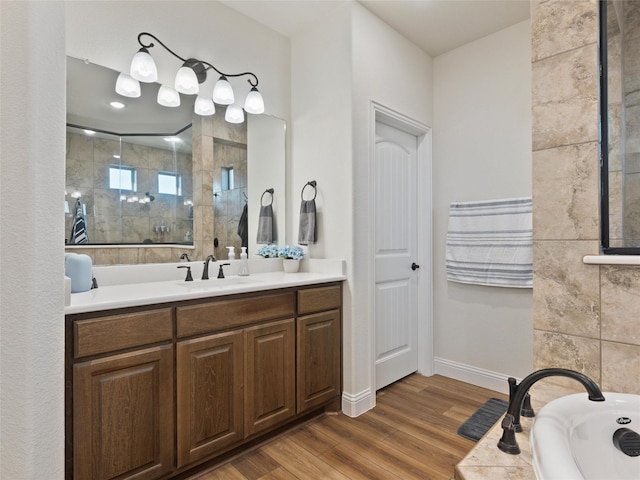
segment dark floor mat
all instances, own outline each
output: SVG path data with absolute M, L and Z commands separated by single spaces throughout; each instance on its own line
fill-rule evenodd
M 508 402 L 495 398 L 491 398 L 482 406 L 458 429 L 457 434 L 474 441 L 478 441 L 498 420 L 507 410 Z

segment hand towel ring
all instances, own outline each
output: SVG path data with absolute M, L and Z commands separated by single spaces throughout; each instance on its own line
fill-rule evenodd
M 263 199 L 264 195 L 268 193 L 269 194 L 271 195 L 271 202 L 267 205 L 272 205 L 273 201 L 274 188 L 269 188 L 264 191 L 261 197 L 261 206 L 268 206 L 263 204 Z
M 317 187 L 316 189 L 317 182 L 314 180 L 313 180 L 306 183 L 301 192 L 301 198 L 304 202 L 304 191 L 307 186 L 311 186 L 314 190 L 313 198 L 309 200 L 315 200 L 315 199 L 317 195 Z

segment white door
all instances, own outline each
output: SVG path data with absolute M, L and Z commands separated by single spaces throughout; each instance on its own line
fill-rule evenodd
M 375 306 L 376 390 L 418 370 L 417 329 L 417 276 L 419 272 L 417 261 L 417 137 L 380 122 L 376 122 L 376 138 L 374 171 L 375 179 Z

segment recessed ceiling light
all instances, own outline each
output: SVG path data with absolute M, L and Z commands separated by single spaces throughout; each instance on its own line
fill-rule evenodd
M 115 155 L 114 153 L 113 158 L 118 159 L 122 158 L 121 157 L 120 155 L 116 154 Z
M 92 130 L 86 129 L 84 129 L 84 133 L 88 135 L 94 135 L 96 132 Z
M 121 102 L 117 101 L 112 101 L 111 103 L 110 101 L 110 106 L 116 109 L 121 109 L 125 107 L 125 104 Z
M 164 140 L 168 142 L 174 143 L 178 143 L 182 141 L 180 138 L 176 137 L 165 137 Z

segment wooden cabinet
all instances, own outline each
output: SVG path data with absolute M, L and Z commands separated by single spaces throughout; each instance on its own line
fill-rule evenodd
M 297 351 L 296 365 L 297 369 L 297 414 L 309 411 L 330 401 L 338 399 L 341 392 L 341 285 L 332 285 L 331 286 L 303 289 L 298 291 L 298 314 L 308 314 L 297 317 L 296 347 Z
M 66 382 L 67 480 L 135 479 L 140 480 L 169 479 L 232 450 L 315 410 L 337 404 L 341 391 L 341 284 L 297 288 L 163 304 L 154 307 L 125 309 L 115 313 L 68 315 L 66 322 Z
M 295 320 L 292 318 L 281 321 L 252 327 L 245 330 L 246 365 L 245 383 L 245 436 L 250 436 L 281 423 L 295 415 Z
M 148 480 L 158 478 L 172 470 L 174 449 L 173 398 L 173 347 L 169 344 L 78 363 L 73 366 L 73 424 L 74 480 L 97 480 L 134 478 Z
M 297 318 L 297 413 L 308 411 L 340 396 L 341 384 L 340 359 L 340 313 L 338 309 L 330 311 Z
M 243 330 L 236 330 L 229 332 L 178 342 L 176 355 L 177 373 L 177 446 L 178 468 L 210 456 L 217 451 L 243 439 Z

